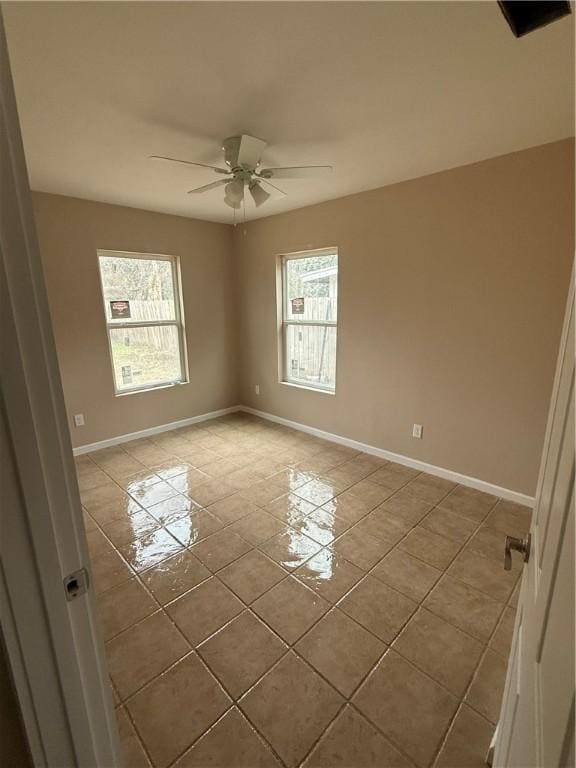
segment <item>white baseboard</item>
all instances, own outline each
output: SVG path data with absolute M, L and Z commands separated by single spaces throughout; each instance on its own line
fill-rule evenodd
M 238 410 L 252 414 L 262 418 L 315 436 L 333 442 L 413 468 L 489 494 L 532 508 L 535 501 L 534 497 L 515 491 L 475 478 L 464 475 L 457 472 L 433 465 L 379 448 L 345 437 L 328 432 L 245 406 L 239 406 Z
M 488 482 L 418 460 L 398 454 L 351 439 L 246 406 L 238 405 L 185 419 L 114 437 L 74 448 L 72 452 L 75 456 L 117 445 L 133 440 L 152 436 L 168 431 L 195 424 L 238 411 L 242 411 L 262 418 L 312 435 L 345 446 L 431 474 L 532 508 L 536 499 L 522 493 L 501 487 Z
M 155 435 L 168 431 L 192 425 L 238 411 L 242 408 L 239 406 L 234 406 L 222 409 L 181 420 L 114 437 L 89 444 L 79 446 L 73 449 L 74 456 L 103 449 L 141 438 L 149 437 Z

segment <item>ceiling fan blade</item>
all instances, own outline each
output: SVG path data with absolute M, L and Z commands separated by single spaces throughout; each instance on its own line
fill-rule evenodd
M 246 134 L 243 134 L 240 138 L 240 142 L 238 150 L 238 157 L 237 161 L 238 165 L 254 169 L 259 163 L 266 144 L 263 140 Z
M 202 186 L 188 191 L 187 194 L 193 194 L 206 192 L 208 191 L 229 183 L 227 179 L 221 179 L 216 181 Z
M 280 199 L 288 195 L 286 193 L 277 187 L 273 184 L 266 178 L 259 178 L 259 182 L 264 184 L 274 192 L 269 193 L 273 199 Z
M 261 178 L 288 179 L 311 178 L 318 177 L 329 173 L 333 170 L 333 166 L 303 166 L 299 167 L 291 167 L 269 168 L 262 169 L 258 174 Z
M 258 181 L 249 184 L 249 190 L 256 206 L 256 207 L 260 207 L 264 203 L 271 197 L 271 194 L 266 191 Z
M 232 172 L 228 169 L 225 169 L 210 165 L 202 163 L 194 162 L 170 157 L 162 156 L 151 155 L 148 159 L 153 159 L 166 161 L 198 167 L 201 167 L 213 170 L 217 173 L 224 174 L 229 174 Z

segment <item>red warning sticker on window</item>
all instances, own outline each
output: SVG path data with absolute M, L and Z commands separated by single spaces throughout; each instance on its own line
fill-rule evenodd
M 130 305 L 128 300 L 124 300 L 122 301 L 110 301 L 111 319 L 123 319 L 130 318 Z
M 292 314 L 304 314 L 304 310 L 305 306 L 303 297 L 296 298 L 291 298 L 291 308 Z

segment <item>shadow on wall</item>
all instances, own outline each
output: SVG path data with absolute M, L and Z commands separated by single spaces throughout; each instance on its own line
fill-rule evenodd
M 19 704 L 17 699 L 7 661 L 6 652 L 2 635 L 0 633 L 0 765 L 7 766 L 18 766 L 18 768 L 31 768 L 31 761 L 28 751 L 27 742 L 22 722 Z

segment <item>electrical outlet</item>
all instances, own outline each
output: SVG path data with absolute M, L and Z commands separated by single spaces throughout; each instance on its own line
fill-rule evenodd
M 85 421 L 84 416 L 83 414 L 77 414 L 72 418 L 74 418 L 74 422 L 76 427 L 80 427 L 85 425 Z
M 256 384 L 254 388 L 255 389 L 255 393 L 256 395 L 260 395 L 260 385 L 258 384 Z
M 419 439 L 422 439 L 423 431 L 423 426 L 418 424 L 414 424 L 413 427 L 412 437 Z

